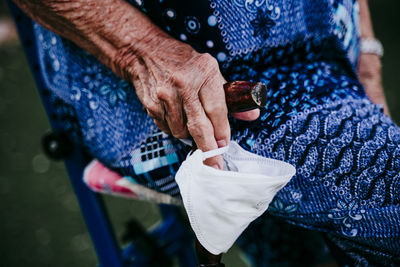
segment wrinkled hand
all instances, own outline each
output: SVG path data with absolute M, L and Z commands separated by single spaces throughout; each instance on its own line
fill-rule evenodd
M 367 54 L 361 53 L 359 59 L 358 66 L 357 70 L 359 78 L 364 87 L 367 94 L 371 101 L 376 104 L 380 104 L 383 106 L 385 114 L 390 116 L 389 108 L 388 107 L 385 96 L 382 84 L 381 67 L 381 62 L 379 56 L 372 54 Z
M 230 142 L 230 128 L 227 115 L 227 109 L 223 85 L 226 81 L 220 72 L 217 60 L 208 54 L 200 54 L 188 45 L 175 41 L 169 40 L 159 45 L 158 49 L 133 62 L 132 80 L 138 96 L 148 113 L 154 120 L 155 124 L 163 131 L 171 134 L 177 138 L 185 138 L 192 136 L 198 148 L 204 151 L 210 150 L 225 146 Z M 236 114 L 238 119 L 253 120 L 259 116 L 259 110 Z M 218 168 L 223 168 L 221 155 L 207 160 L 205 164 Z
M 138 96 L 148 113 L 154 120 L 157 126 L 165 132 L 169 133 L 178 138 L 186 138 L 191 135 L 199 148 L 205 151 L 227 145 L 230 138 L 230 129 L 227 117 L 227 110 L 223 85 L 225 81 L 220 72 L 216 60 L 208 54 L 199 54 L 190 46 L 174 39 L 160 29 L 144 14 L 126 1 L 120 0 L 75 0 L 71 1 L 39 0 L 35 1 L 25 0 L 14 0 L 26 13 L 46 28 L 70 40 L 96 57 L 116 74 L 125 79 L 133 82 Z M 234 115 L 239 119 L 252 120 L 258 118 L 259 110 Z M 208 160 L 206 165 L 222 167 L 221 157 Z

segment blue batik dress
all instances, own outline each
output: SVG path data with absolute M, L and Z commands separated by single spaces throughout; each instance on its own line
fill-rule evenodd
M 251 225 L 238 241 L 255 266 L 306 266 L 326 260 L 329 253 L 340 265 L 361 266 L 400 266 L 400 128 L 382 112 L 382 107 L 371 103 L 355 73 L 358 54 L 358 3 L 354 0 L 201 0 L 196 1 L 170 0 L 130 0 L 131 4 L 146 14 L 162 29 L 177 39 L 192 45 L 198 52 L 207 52 L 217 58 L 222 73 L 227 81 L 239 80 L 262 81 L 268 86 L 268 102 L 257 121 L 247 122 L 230 119 L 233 139 L 246 149 L 257 154 L 289 162 L 296 167 L 297 174 L 276 196 L 266 214 Z M 44 82 L 43 89 L 53 105 L 53 118 L 62 122 L 62 127 L 93 156 L 112 169 L 158 191 L 178 196 L 179 190 L 173 177 L 189 149 L 177 140 L 160 132 L 146 113 L 136 95 L 132 84 L 120 79 L 93 57 L 75 45 L 35 23 L 31 35 L 36 49 L 29 59 L 34 60 L 36 73 Z

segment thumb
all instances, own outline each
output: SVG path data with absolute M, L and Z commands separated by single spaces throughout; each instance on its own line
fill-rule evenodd
M 234 113 L 230 114 L 235 118 L 240 120 L 249 121 L 253 121 L 257 119 L 260 115 L 260 110 L 258 109 L 253 109 L 253 110 L 242 112 Z

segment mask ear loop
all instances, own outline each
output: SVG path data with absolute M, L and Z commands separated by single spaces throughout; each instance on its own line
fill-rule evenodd
M 192 147 L 194 142 L 193 141 L 192 139 L 187 138 L 185 139 L 179 139 L 181 142 L 187 145 Z
M 226 147 L 223 147 L 216 149 L 208 151 L 202 153 L 202 158 L 203 160 L 219 155 L 223 154 L 227 152 L 229 148 L 229 146 L 224 146 Z

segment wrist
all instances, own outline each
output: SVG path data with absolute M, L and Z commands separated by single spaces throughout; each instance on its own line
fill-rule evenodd
M 115 73 L 122 78 L 128 81 L 132 81 L 133 77 L 147 66 L 151 60 L 157 60 L 153 55 L 162 46 L 160 45 L 171 38 L 162 32 L 158 28 L 154 27 L 153 29 L 149 28 L 143 38 L 139 39 L 133 34 L 126 35 L 126 43 L 123 45 L 115 45 L 112 53 L 109 58 L 110 61 L 108 65 L 113 71 Z
M 158 70 L 166 79 L 174 73 L 185 72 L 187 67 L 191 65 L 191 62 L 197 58 L 200 54 L 193 49 L 190 45 L 181 42 L 171 37 L 157 28 L 155 31 L 152 31 L 147 35 L 151 38 L 145 38 L 137 42 L 133 42 L 128 46 L 120 48 L 114 56 L 113 61 L 113 70 L 119 75 L 128 81 L 132 81 L 142 73 L 148 72 L 150 68 L 153 72 Z
M 360 54 L 358 65 L 358 75 L 360 79 L 375 80 L 381 80 L 381 72 L 382 66 L 381 61 L 379 56 L 374 54 Z
M 91 20 L 87 22 L 88 27 L 85 30 L 84 36 L 87 36 L 89 41 L 95 49 L 94 55 L 107 66 L 111 68 L 117 75 L 125 79 L 129 80 L 129 75 L 127 75 L 127 70 L 134 65 L 135 62 L 140 62 L 142 58 L 146 58 L 151 51 L 157 50 L 157 47 L 166 40 L 172 38 L 152 23 L 143 13 L 124 1 L 116 0 L 110 0 L 115 3 L 105 13 L 103 17 L 102 14 L 96 14 L 96 16 L 90 16 Z

